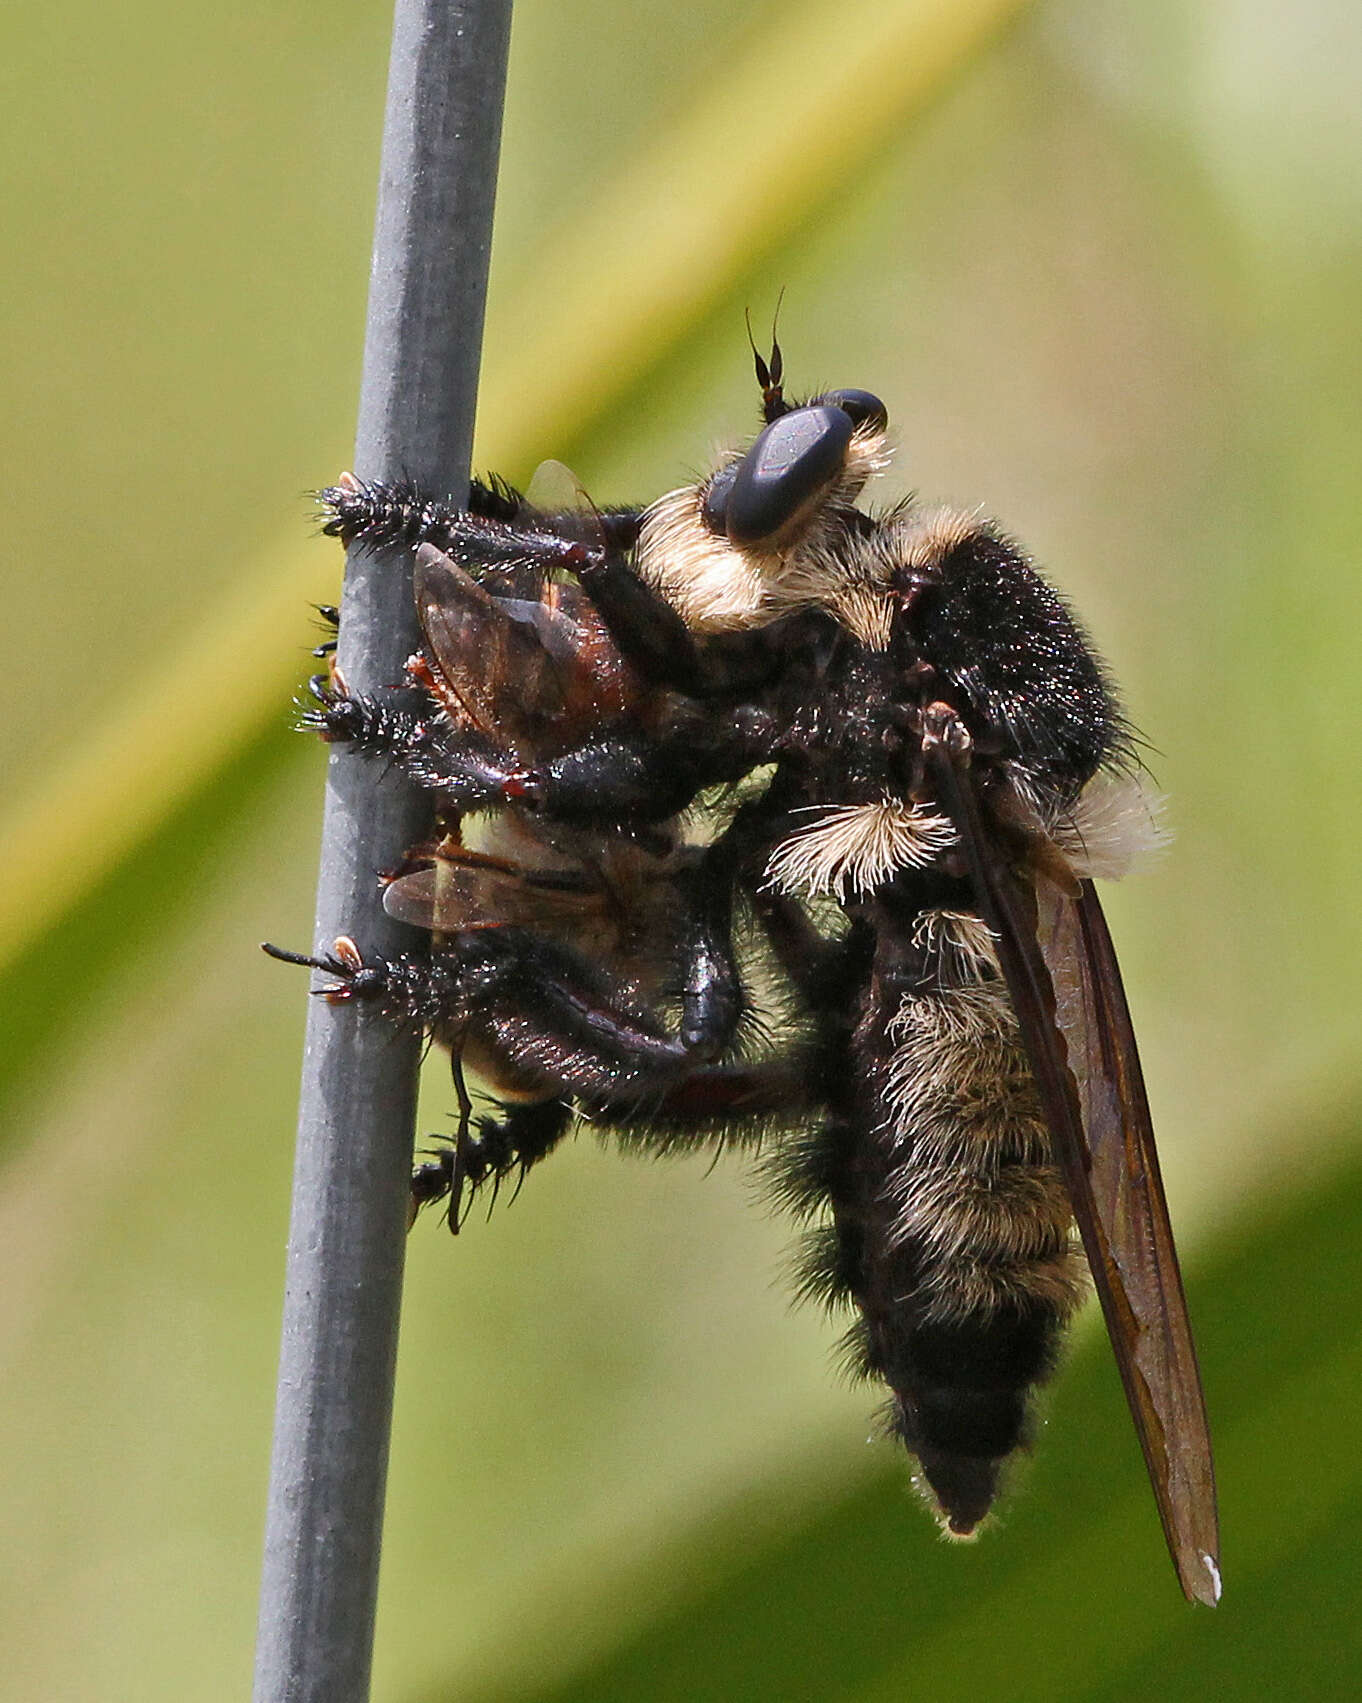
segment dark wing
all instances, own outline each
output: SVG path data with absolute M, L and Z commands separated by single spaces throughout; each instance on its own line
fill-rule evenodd
M 1212 1605 L 1220 1598 L 1218 1518 L 1208 1423 L 1134 1034 L 1110 937 L 1092 883 L 1082 882 L 1075 898 L 1042 879 L 1034 888 L 1005 866 L 984 826 L 969 776 L 941 748 L 934 763 L 987 919 L 997 936 L 999 956 L 1099 1297 L 1176 1570 L 1186 1597 Z
M 1053 985 L 1057 1019 L 1077 1093 L 1088 1147 L 1081 1192 L 1071 1191 L 1173 1558 L 1188 1597 L 1213 1604 L 1219 1597 L 1218 1525 L 1211 1445 L 1202 1389 L 1133 1029 L 1115 953 L 1095 889 L 1085 880 L 1076 902 L 1044 884 L 1037 889 L 1038 939 Z

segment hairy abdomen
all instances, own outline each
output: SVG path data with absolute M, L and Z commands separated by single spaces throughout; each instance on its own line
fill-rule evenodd
M 839 1136 L 841 1159 L 832 1179 L 837 1274 L 861 1313 L 859 1349 L 865 1370 L 887 1382 L 892 1393 L 891 1426 L 914 1453 L 951 1534 L 967 1536 L 990 1509 L 1003 1463 L 1025 1438 L 1030 1390 L 1050 1372 L 1061 1328 L 1081 1298 L 1083 1262 L 1072 1241 L 1068 1198 L 1051 1158 L 1049 1137 L 1006 992 L 980 920 L 966 912 L 924 911 L 914 925 L 911 948 L 876 968 L 854 1044 L 859 1066 L 855 1100 Z

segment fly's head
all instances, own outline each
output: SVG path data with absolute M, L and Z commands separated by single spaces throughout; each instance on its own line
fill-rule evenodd
M 858 389 L 829 390 L 798 403 L 784 398 L 780 345 L 774 344 L 769 362 L 756 355 L 764 424 L 748 447 L 724 454 L 706 477 L 666 494 L 646 512 L 636 558 L 641 576 L 665 595 L 696 633 L 729 631 L 766 624 L 793 608 L 834 605 L 847 571 L 850 548 L 867 520 L 854 507 L 867 483 L 889 464 L 888 411 L 877 395 Z

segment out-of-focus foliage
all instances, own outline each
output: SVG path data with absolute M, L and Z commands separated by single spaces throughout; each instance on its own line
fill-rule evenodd
M 624 1162 L 583 1139 L 456 1244 L 425 1222 L 411 1244 L 374 1694 L 385 1703 L 463 1698 L 1346 1698 L 1355 1684 L 1358 1346 L 1359 808 L 1349 762 L 1361 620 L 1354 584 L 1362 247 L 1362 20 L 1344 0 L 1099 0 L 984 7 L 945 44 L 927 6 L 864 5 L 877 30 L 921 12 L 921 65 L 855 52 L 856 6 L 519 0 L 485 367 L 510 376 L 584 276 L 636 335 L 542 443 L 533 384 L 508 378 L 487 404 L 481 455 L 521 479 L 538 453 L 563 455 L 602 502 L 662 490 L 754 418 L 742 307 L 764 324 L 780 286 L 791 385 L 864 384 L 885 396 L 904 443 L 892 484 L 996 512 L 1071 591 L 1124 684 L 1179 835 L 1163 867 L 1110 902 L 1142 1033 L 1220 1446 L 1227 1597 L 1214 1615 L 1180 1603 L 1105 1350 L 1090 1331 L 1057 1386 L 1035 1461 L 995 1529 L 966 1551 L 939 1545 L 891 1453 L 864 1445 L 871 1396 L 839 1387 L 826 1359 L 835 1326 L 787 1308 L 778 1274 L 791 1231 L 763 1210 L 739 1161 Z M 4 858 L 0 1358 L 0 1645 L 14 1697 L 223 1700 L 249 1685 L 303 992 L 254 942 L 308 939 L 321 760 L 287 731 L 289 682 L 308 671 L 306 598 L 335 591 L 335 554 L 307 539 L 305 492 L 344 464 L 354 414 L 389 17 L 373 4 L 117 9 L 13 3 L 1 76 L 9 262 L 0 285 L 9 382 Z M 680 146 L 718 87 L 732 92 L 731 181 L 688 173 Z M 659 207 L 724 214 L 691 279 L 653 229 Z M 449 1093 L 435 1063 L 425 1126 L 441 1128 Z

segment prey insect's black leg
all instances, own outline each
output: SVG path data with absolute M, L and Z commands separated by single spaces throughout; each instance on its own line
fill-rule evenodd
M 315 606 L 318 615 L 324 627 L 330 630 L 332 636 L 321 642 L 313 649 L 312 655 L 320 659 L 333 656 L 337 648 L 337 634 L 339 629 L 340 613 L 338 607 L 332 605 L 320 604 Z
M 747 1005 L 732 943 L 732 885 L 720 860 L 702 857 L 698 864 L 675 878 L 685 897 L 681 966 L 682 970 L 680 1039 L 691 1056 L 701 1060 L 715 1058 L 732 1043 Z

